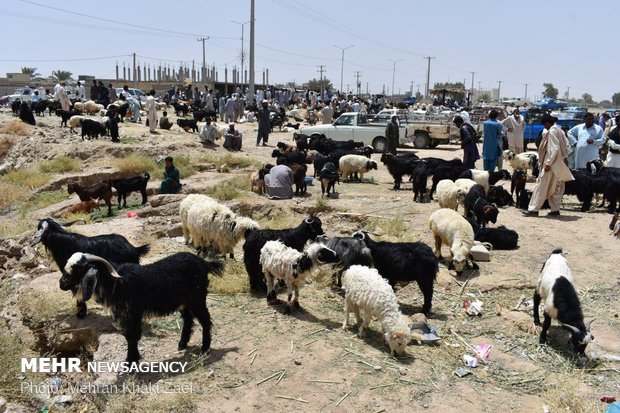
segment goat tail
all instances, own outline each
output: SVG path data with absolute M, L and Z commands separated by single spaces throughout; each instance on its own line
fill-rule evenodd
M 224 261 L 217 260 L 213 260 L 215 261 L 205 261 L 208 268 L 208 272 L 213 275 L 219 277 L 221 277 L 223 274 L 225 266 L 223 262 Z
M 145 172 L 144 176 L 148 181 L 150 178 L 150 174 L 147 172 Z
M 135 249 L 139 256 L 142 256 L 147 254 L 150 250 L 150 245 L 148 244 L 146 244 L 139 247 L 136 247 Z

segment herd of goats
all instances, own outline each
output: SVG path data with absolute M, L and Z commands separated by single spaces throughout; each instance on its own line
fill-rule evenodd
M 309 274 L 319 265 L 328 264 L 333 270 L 333 285 L 344 290 L 344 315 L 343 328 L 347 329 L 349 313 L 355 313 L 359 336 L 364 337 L 371 320 L 378 319 L 392 355 L 402 355 L 411 340 L 410 321 L 401 312 L 394 290 L 397 283 L 417 282 L 423 297 L 422 313 L 431 313 L 434 286 L 441 261 L 460 275 L 466 269 L 479 270 L 471 252 L 476 242 L 489 244 L 495 249 L 515 249 L 518 242 L 518 233 L 503 226 L 491 227 L 487 223 L 496 223 L 501 208 L 513 205 L 524 209 L 532 193 L 524 188 L 529 172 L 538 175 L 538 161 L 535 153 L 516 154 L 506 150 L 504 157 L 514 171 L 489 172 L 465 168 L 459 159 L 447 160 L 432 157 L 420 158 L 414 154 L 382 154 L 381 161 L 394 179 L 394 189 L 400 188 L 404 177 L 411 177 L 415 201 L 424 202 L 436 196 L 439 208 L 430 215 L 428 223 L 435 242 L 434 249 L 422 242 L 383 242 L 372 239 L 367 232 L 359 231 L 348 237 L 331 237 L 324 234 L 321 220 L 315 216 L 306 217 L 297 227 L 279 230 L 263 229 L 250 217 L 239 216 L 224 204 L 205 195 L 190 194 L 181 201 L 179 211 L 185 242 L 196 248 L 196 253 L 177 253 L 147 265 L 140 265 L 140 257 L 149 252 L 149 246 L 134 247 L 118 233 L 88 237 L 67 231 L 63 227 L 73 224 L 44 219 L 39 222 L 35 239 L 46 247 L 61 271 L 60 289 L 72 292 L 77 302 L 79 318 L 87 316 L 86 302 L 92 297 L 110 310 L 113 322 L 123 333 L 128 343 L 127 362 L 139 361 L 138 343 L 142 332 L 142 320 L 145 315 L 166 315 L 180 309 L 184 321 L 178 349 L 187 349 L 194 317 L 203 325 L 202 352 L 209 350 L 211 343 L 211 321 L 206 301 L 210 275 L 222 276 L 225 261 L 208 256 L 212 253 L 234 259 L 234 247 L 243 240 L 243 259 L 252 292 L 265 294 L 269 305 L 283 304 L 277 297 L 278 283 L 286 286 L 285 314 L 299 309 L 299 292 Z M 304 193 L 307 164 L 314 164 L 314 174 L 321 182 L 324 195 L 341 179 L 363 179 L 363 174 L 378 167 L 371 159 L 372 149 L 355 142 L 338 142 L 322 137 L 311 137 L 295 134 L 294 145 L 279 143 L 272 154 L 278 162 L 299 167 L 298 192 Z M 540 342 L 544 343 L 552 318 L 569 332 L 575 351 L 582 355 L 593 337 L 584 319 L 568 262 L 559 249 L 552 252 L 543 267 L 534 294 L 534 321 L 540 325 L 538 307 L 542 301 L 544 312 Z M 584 210 L 589 209 L 595 192 L 604 194 L 613 213 L 617 200 L 607 188 L 618 175 L 594 161 L 587 171 L 574 171 L 575 180 L 566 184 L 566 194 L 578 196 Z M 116 189 L 119 201 L 133 191 L 141 192 L 145 204 L 148 174 L 126 180 L 104 181 L 87 188 L 71 182 L 68 191 L 77 193 L 82 200 L 105 199 L 111 213 L 112 188 Z M 260 190 L 268 166 L 252 174 L 252 185 Z M 497 183 L 501 180 L 511 180 L 510 193 Z M 619 234 L 620 226 L 617 216 L 609 227 Z M 444 260 L 441 251 L 444 244 L 450 249 L 450 258 Z M 457 211 L 463 206 L 464 216 Z M 430 176 L 432 185 L 426 188 Z

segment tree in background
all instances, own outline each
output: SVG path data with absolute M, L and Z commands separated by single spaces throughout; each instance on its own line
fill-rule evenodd
M 35 67 L 21 67 L 21 73 L 24 74 L 29 74 L 32 79 L 38 78 L 41 76 L 40 73 L 37 73 L 37 68 Z
M 479 101 L 481 101 L 488 102 L 492 100 L 491 95 L 489 93 L 485 92 L 479 96 Z
M 599 102 L 599 107 L 606 108 L 608 108 L 612 106 L 612 102 L 608 100 L 603 100 Z
M 53 71 L 49 79 L 53 81 L 53 82 L 57 82 L 66 81 L 72 80 L 72 72 L 63 70 L 55 70 L 57 71 Z
M 313 90 L 318 92 L 322 90 L 321 85 L 321 81 L 317 79 L 313 79 L 307 82 L 307 87 L 309 90 Z M 332 89 L 333 91 L 333 86 L 330 80 L 325 78 L 323 78 L 323 85 L 324 89 L 328 91 L 331 95 Z
M 620 92 L 616 92 L 612 97 L 612 101 L 615 107 L 616 106 L 620 106 Z
M 558 89 L 554 87 L 552 83 L 543 83 L 543 86 L 545 89 L 543 93 L 543 96 L 547 98 L 557 98 L 559 93 Z
M 591 95 L 588 93 L 584 93 L 582 96 L 583 103 L 587 105 L 591 105 L 594 103 L 592 95 Z

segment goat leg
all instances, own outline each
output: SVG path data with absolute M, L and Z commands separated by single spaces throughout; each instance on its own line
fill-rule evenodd
M 191 310 L 195 316 L 199 321 L 202 327 L 202 331 L 203 333 L 201 350 L 204 354 L 209 351 L 211 343 L 211 330 L 212 324 L 210 314 L 207 307 L 205 302 L 201 302 L 194 306 Z
M 539 341 L 540 344 L 545 344 L 546 340 L 547 332 L 549 328 L 551 323 L 551 319 L 548 313 L 545 310 L 544 315 L 544 319 L 540 336 Z
M 87 311 L 87 306 L 85 302 L 77 301 L 77 311 L 76 315 L 78 319 L 82 319 L 86 317 Z
M 540 325 L 539 311 L 539 307 L 541 299 L 541 296 L 535 290 L 533 298 L 533 314 L 534 324 L 536 325 Z
M 125 325 L 123 327 L 123 334 L 126 339 L 128 348 L 126 361 L 130 363 L 137 363 L 141 357 L 138 348 L 138 343 L 141 337 L 142 331 L 142 313 L 133 314 L 129 312 L 130 317 L 126 321 Z
M 187 308 L 183 308 L 181 312 L 183 320 L 183 326 L 180 340 L 178 344 L 178 350 L 186 350 L 187 346 L 192 333 L 193 323 L 194 316 L 191 311 Z

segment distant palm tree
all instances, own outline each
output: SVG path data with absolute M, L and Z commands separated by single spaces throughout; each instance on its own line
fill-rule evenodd
M 35 67 L 21 67 L 21 73 L 24 74 L 29 74 L 32 79 L 37 78 L 41 76 L 40 73 L 37 73 L 37 68 Z
M 55 70 L 57 71 L 53 71 L 51 77 L 50 75 L 50 80 L 54 81 L 55 82 L 67 81 L 72 80 L 72 72 L 61 70 Z

